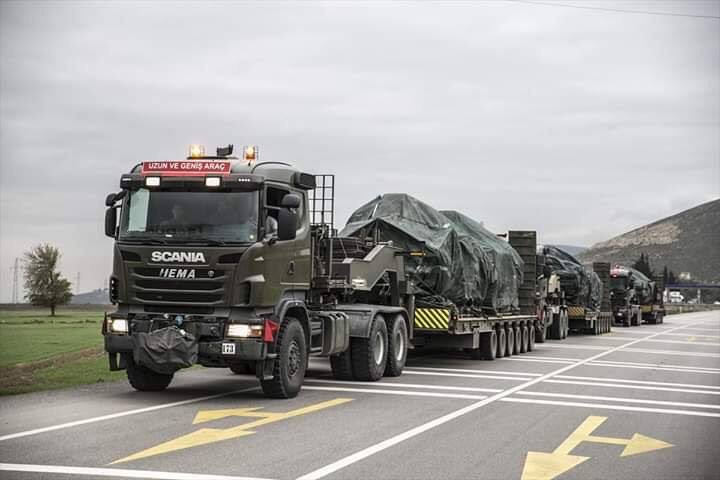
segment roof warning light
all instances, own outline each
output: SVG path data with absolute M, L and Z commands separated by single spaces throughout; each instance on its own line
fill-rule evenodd
M 191 144 L 189 147 L 189 155 L 188 153 L 189 158 L 201 158 L 205 156 L 205 150 L 203 145 L 195 144 Z

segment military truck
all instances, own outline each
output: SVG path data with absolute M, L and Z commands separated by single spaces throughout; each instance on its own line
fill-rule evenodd
M 614 323 L 618 325 L 626 327 L 639 325 L 642 319 L 642 315 L 640 307 L 641 297 L 645 296 L 646 285 L 648 281 L 646 277 L 637 270 L 619 265 L 615 265 L 611 270 L 610 275 L 610 298 L 613 315 Z
M 414 298 L 403 267 L 407 253 L 386 242 L 357 243 L 356 239 L 337 238 L 333 229 L 334 175 L 314 176 L 281 162 L 259 162 L 256 147 L 243 148 L 242 158 L 234 157 L 232 144 L 207 157 L 200 146 L 191 146 L 188 158 L 179 161 L 142 161 L 120 177 L 120 191 L 106 198 L 105 234 L 115 240 L 109 295 L 117 310 L 107 315 L 102 330 L 111 370 L 126 370 L 129 382 L 136 390 L 153 391 L 166 389 L 178 369 L 198 364 L 208 367 L 230 368 L 236 372 L 255 372 L 267 397 L 294 398 L 300 391 L 310 355 L 329 356 L 334 376 L 369 381 L 403 373 L 413 322 Z
M 664 317 L 666 313 L 664 305 L 664 299 L 665 281 L 663 275 L 657 275 L 653 277 L 652 293 L 651 293 L 640 306 L 643 322 L 650 324 L 660 324 L 664 323 Z
M 548 262 L 543 248 L 539 247 L 536 257 L 537 274 L 538 274 L 536 299 L 538 303 L 538 318 L 540 324 L 536 333 L 536 341 L 543 344 L 547 338 L 559 340 L 566 338 L 569 330 L 567 305 L 560 275 L 554 271 Z

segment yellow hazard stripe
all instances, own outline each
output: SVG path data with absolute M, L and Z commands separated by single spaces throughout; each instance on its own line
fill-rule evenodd
M 415 310 L 415 317 L 414 322 L 417 327 L 427 329 L 438 329 L 447 330 L 449 327 L 450 311 L 446 309 L 428 308 L 419 308 Z
M 584 307 L 573 306 L 569 306 L 571 307 L 568 307 L 568 315 L 571 317 L 582 317 L 585 315 L 585 311 Z

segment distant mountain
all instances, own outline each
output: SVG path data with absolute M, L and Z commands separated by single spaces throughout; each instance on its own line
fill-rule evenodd
M 108 292 L 107 289 L 98 289 L 92 291 L 75 295 L 71 298 L 70 304 L 87 304 L 104 305 L 109 304 Z
M 554 246 L 559 248 L 568 253 L 574 256 L 576 256 L 581 253 L 587 250 L 589 248 L 587 247 L 568 245 L 566 245 L 554 244 Z
M 681 272 L 690 272 L 694 280 L 705 282 L 720 282 L 720 198 L 631 231 L 595 245 L 577 256 L 584 263 L 591 263 L 595 261 L 605 261 L 628 265 L 638 259 L 641 253 L 648 254 L 651 266 L 656 273 L 660 273 L 665 265 L 677 275 Z

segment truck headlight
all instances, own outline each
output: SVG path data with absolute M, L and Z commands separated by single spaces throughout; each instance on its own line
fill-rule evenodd
M 128 321 L 125 319 L 114 319 L 110 321 L 110 328 L 111 332 L 116 333 L 128 333 Z
M 263 336 L 263 325 L 236 324 L 229 324 L 227 328 L 227 336 L 230 337 L 248 338 L 253 337 L 259 338 Z

